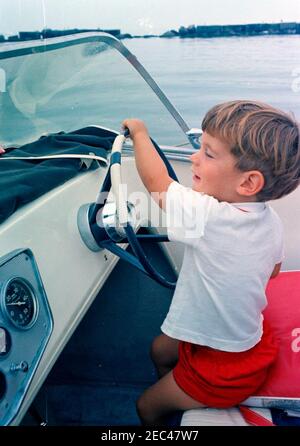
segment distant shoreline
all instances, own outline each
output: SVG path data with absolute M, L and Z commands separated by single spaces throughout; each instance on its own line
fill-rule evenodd
M 294 22 L 282 22 L 278 23 L 262 23 L 252 24 L 230 25 L 190 25 L 187 27 L 182 26 L 177 30 L 169 30 L 159 35 L 132 35 L 128 33 L 122 33 L 120 29 L 77 29 L 59 30 L 45 29 L 41 31 L 21 31 L 17 34 L 6 37 L 0 33 L 0 43 L 34 40 L 38 40 L 86 32 L 106 32 L 120 39 L 145 38 L 172 38 L 176 37 L 183 38 L 205 38 L 228 37 L 245 37 L 254 36 L 277 35 L 300 35 L 300 23 Z

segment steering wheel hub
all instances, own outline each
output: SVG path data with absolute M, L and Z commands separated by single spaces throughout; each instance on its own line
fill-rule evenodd
M 114 202 L 106 202 L 103 208 L 98 212 L 96 220 L 98 226 L 104 227 L 105 230 L 110 239 L 115 242 L 119 242 L 126 237 L 126 233 L 124 227 L 124 225 L 120 223 L 118 215 L 116 203 Z M 137 221 L 137 217 L 135 208 L 133 204 L 127 201 L 128 223 L 136 230 L 138 225 Z

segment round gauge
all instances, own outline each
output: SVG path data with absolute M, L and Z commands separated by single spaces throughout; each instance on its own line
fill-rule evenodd
M 1 305 L 4 312 L 12 324 L 16 327 L 22 329 L 30 328 L 35 322 L 37 314 L 37 302 L 36 297 L 29 283 L 25 280 L 21 278 L 11 278 L 4 286 L 2 290 L 1 301 Z

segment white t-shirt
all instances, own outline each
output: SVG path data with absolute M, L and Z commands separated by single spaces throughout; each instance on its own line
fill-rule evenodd
M 161 328 L 164 333 L 173 338 L 226 351 L 236 352 L 248 350 L 260 341 L 262 333 L 262 311 L 266 305 L 265 288 L 275 266 L 283 260 L 283 228 L 279 217 L 269 205 L 263 202 L 247 203 L 233 203 L 221 202 L 210 196 L 183 186 L 176 182 L 172 182 L 167 190 L 166 209 L 168 236 L 171 241 L 183 242 L 185 246 L 184 259 L 171 305 L 166 318 Z

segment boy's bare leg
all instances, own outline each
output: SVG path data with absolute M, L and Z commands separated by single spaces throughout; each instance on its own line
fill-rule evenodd
M 152 343 L 150 355 L 160 377 L 164 376 L 167 373 L 174 368 L 178 360 L 178 349 L 179 341 L 164 334 L 155 337 Z
M 137 411 L 143 425 L 153 426 L 161 425 L 165 425 L 165 416 L 176 410 L 184 410 L 200 408 L 205 406 L 188 395 L 177 385 L 174 379 L 172 371 L 171 371 L 143 393 L 137 402 Z

